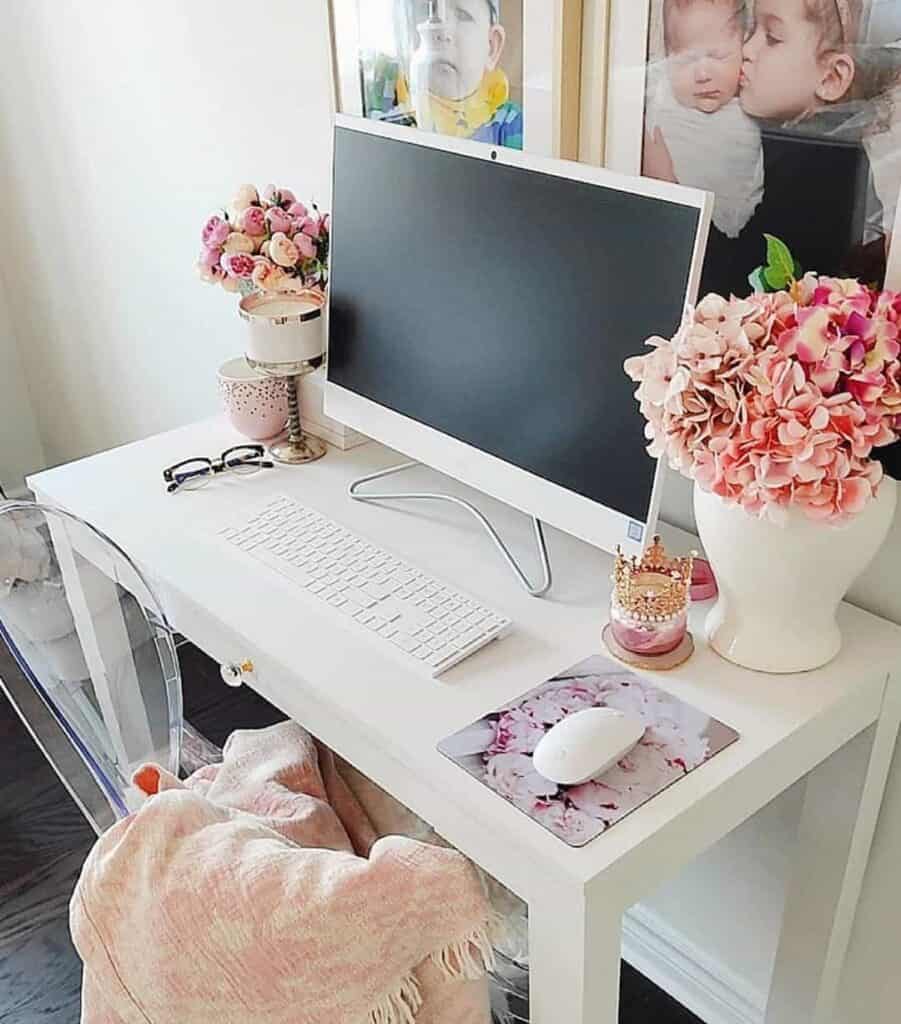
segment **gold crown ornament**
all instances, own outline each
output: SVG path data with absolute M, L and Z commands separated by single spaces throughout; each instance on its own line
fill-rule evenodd
M 618 547 L 613 576 L 615 604 L 624 615 L 636 622 L 649 623 L 662 623 L 685 613 L 689 602 L 695 552 L 683 557 L 669 558 L 659 536 L 655 536 L 652 544 L 640 560 L 635 555 L 628 559 Z
M 609 622 L 603 627 L 602 638 L 609 652 L 626 664 L 654 671 L 662 671 L 674 668 L 688 659 L 694 650 L 693 638 L 688 630 L 688 611 L 695 553 L 679 558 L 668 558 L 660 537 L 655 536 L 653 543 L 641 558 L 626 558 L 618 547 L 612 580 L 614 584 L 611 593 Z

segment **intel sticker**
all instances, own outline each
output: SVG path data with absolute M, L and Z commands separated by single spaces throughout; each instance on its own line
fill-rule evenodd
M 639 522 L 630 521 L 628 528 L 628 536 L 629 540 L 639 543 L 643 541 L 645 526 Z

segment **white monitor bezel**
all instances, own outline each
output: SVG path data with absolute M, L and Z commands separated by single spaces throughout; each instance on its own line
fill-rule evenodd
M 541 477 L 340 386 L 326 377 L 323 408 L 328 416 L 377 441 L 548 524 L 612 553 L 619 545 L 627 554 L 642 552 L 657 523 L 665 473 L 664 462 L 658 460 L 646 523 L 639 539 L 635 530 L 636 519 Z M 517 167 L 633 194 L 650 197 L 697 209 L 700 213 L 685 300 L 687 306 L 696 302 L 713 205 L 711 193 L 653 179 L 632 177 L 589 165 L 531 154 L 346 115 L 337 115 L 334 127 L 476 158 L 510 167 Z M 332 252 L 340 243 L 340 222 L 333 221 Z

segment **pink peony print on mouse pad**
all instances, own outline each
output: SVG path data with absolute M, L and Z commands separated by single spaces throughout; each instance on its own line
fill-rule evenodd
M 439 751 L 569 845 L 581 848 L 638 808 L 738 740 L 738 732 L 601 655 L 596 654 L 439 743 Z M 533 755 L 540 741 L 555 725 L 571 715 L 593 707 L 607 707 L 637 717 L 646 729 L 637 746 L 604 774 L 578 786 L 561 786 L 540 776 L 533 763 Z

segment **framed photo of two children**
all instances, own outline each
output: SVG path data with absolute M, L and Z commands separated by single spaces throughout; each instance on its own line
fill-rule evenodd
M 901 289 L 901 232 L 892 250 L 901 178 L 901 0 L 331 0 L 339 110 L 548 155 L 578 159 L 712 191 L 716 198 L 701 292 L 748 295 L 750 272 L 765 261 L 764 233 L 784 239 L 803 269 Z M 895 476 L 901 476 L 901 456 L 896 445 L 886 461 Z

